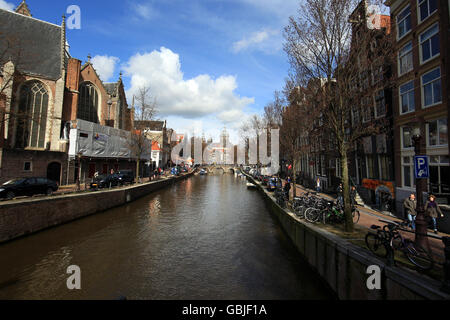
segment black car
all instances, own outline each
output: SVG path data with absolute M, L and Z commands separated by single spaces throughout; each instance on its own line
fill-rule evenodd
M 114 173 L 115 174 L 107 174 L 99 175 L 96 177 L 94 177 L 90 185 L 91 190 L 92 189 L 105 188 L 113 187 L 119 185 L 119 175 Z
M 36 194 L 44 194 L 51 195 L 54 191 L 58 190 L 58 184 L 54 181 L 48 179 L 46 178 L 33 177 L 29 178 L 20 178 L 11 180 L 6 182 L 0 186 L 0 198 L 12 199 L 18 196 L 32 196 Z
M 119 183 L 120 184 L 122 185 L 127 184 L 133 184 L 134 182 L 134 174 L 132 170 L 121 170 L 116 174 L 118 175 Z

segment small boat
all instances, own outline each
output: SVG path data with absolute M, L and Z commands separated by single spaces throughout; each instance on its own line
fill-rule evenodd
M 206 175 L 207 173 L 208 172 L 204 169 L 201 169 L 199 173 L 201 175 Z
M 257 186 L 252 183 L 248 182 L 247 183 L 247 188 L 253 188 Z

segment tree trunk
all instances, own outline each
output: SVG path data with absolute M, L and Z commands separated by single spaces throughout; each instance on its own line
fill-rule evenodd
M 345 222 L 345 232 L 353 232 L 354 229 L 351 204 L 350 197 L 349 175 L 348 166 L 348 161 L 347 152 L 346 148 L 341 148 L 345 150 L 343 150 L 341 158 L 342 175 L 343 193 L 344 202 Z
M 136 182 L 139 182 L 139 177 L 140 163 L 140 159 L 137 159 L 136 168 Z
M 296 196 L 296 170 L 295 159 L 293 162 L 293 168 L 292 166 L 293 170 L 293 198 L 297 197 Z

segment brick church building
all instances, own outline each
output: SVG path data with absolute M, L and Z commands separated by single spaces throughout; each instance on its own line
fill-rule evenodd
M 14 11 L 0 10 L 0 183 L 19 177 L 47 177 L 61 184 L 73 183 L 79 176 L 85 180 L 93 176 L 95 172 L 106 173 L 113 169 L 133 169 L 135 165 L 131 156 L 118 156 L 113 152 L 109 154 L 104 152 L 98 156 L 87 156 L 78 150 L 77 156 L 70 155 L 70 133 L 82 123 L 89 125 L 94 132 L 91 137 L 92 141 L 100 136 L 108 138 L 129 135 L 133 127 L 134 111 L 128 107 L 121 77 L 115 83 L 102 83 L 89 59 L 83 66 L 81 61 L 70 56 L 66 39 L 66 28 L 64 16 L 60 26 L 33 18 L 25 0 Z

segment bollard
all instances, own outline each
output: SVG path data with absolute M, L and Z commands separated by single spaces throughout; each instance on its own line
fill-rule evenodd
M 387 266 L 393 266 L 395 265 L 394 252 L 393 248 L 391 247 L 390 243 L 385 243 L 384 245 L 386 250 Z
M 447 293 L 450 293 L 450 237 L 443 237 L 442 240 L 445 246 L 444 251 L 445 256 L 444 269 L 444 280 L 443 285 L 441 288 L 441 290 Z

